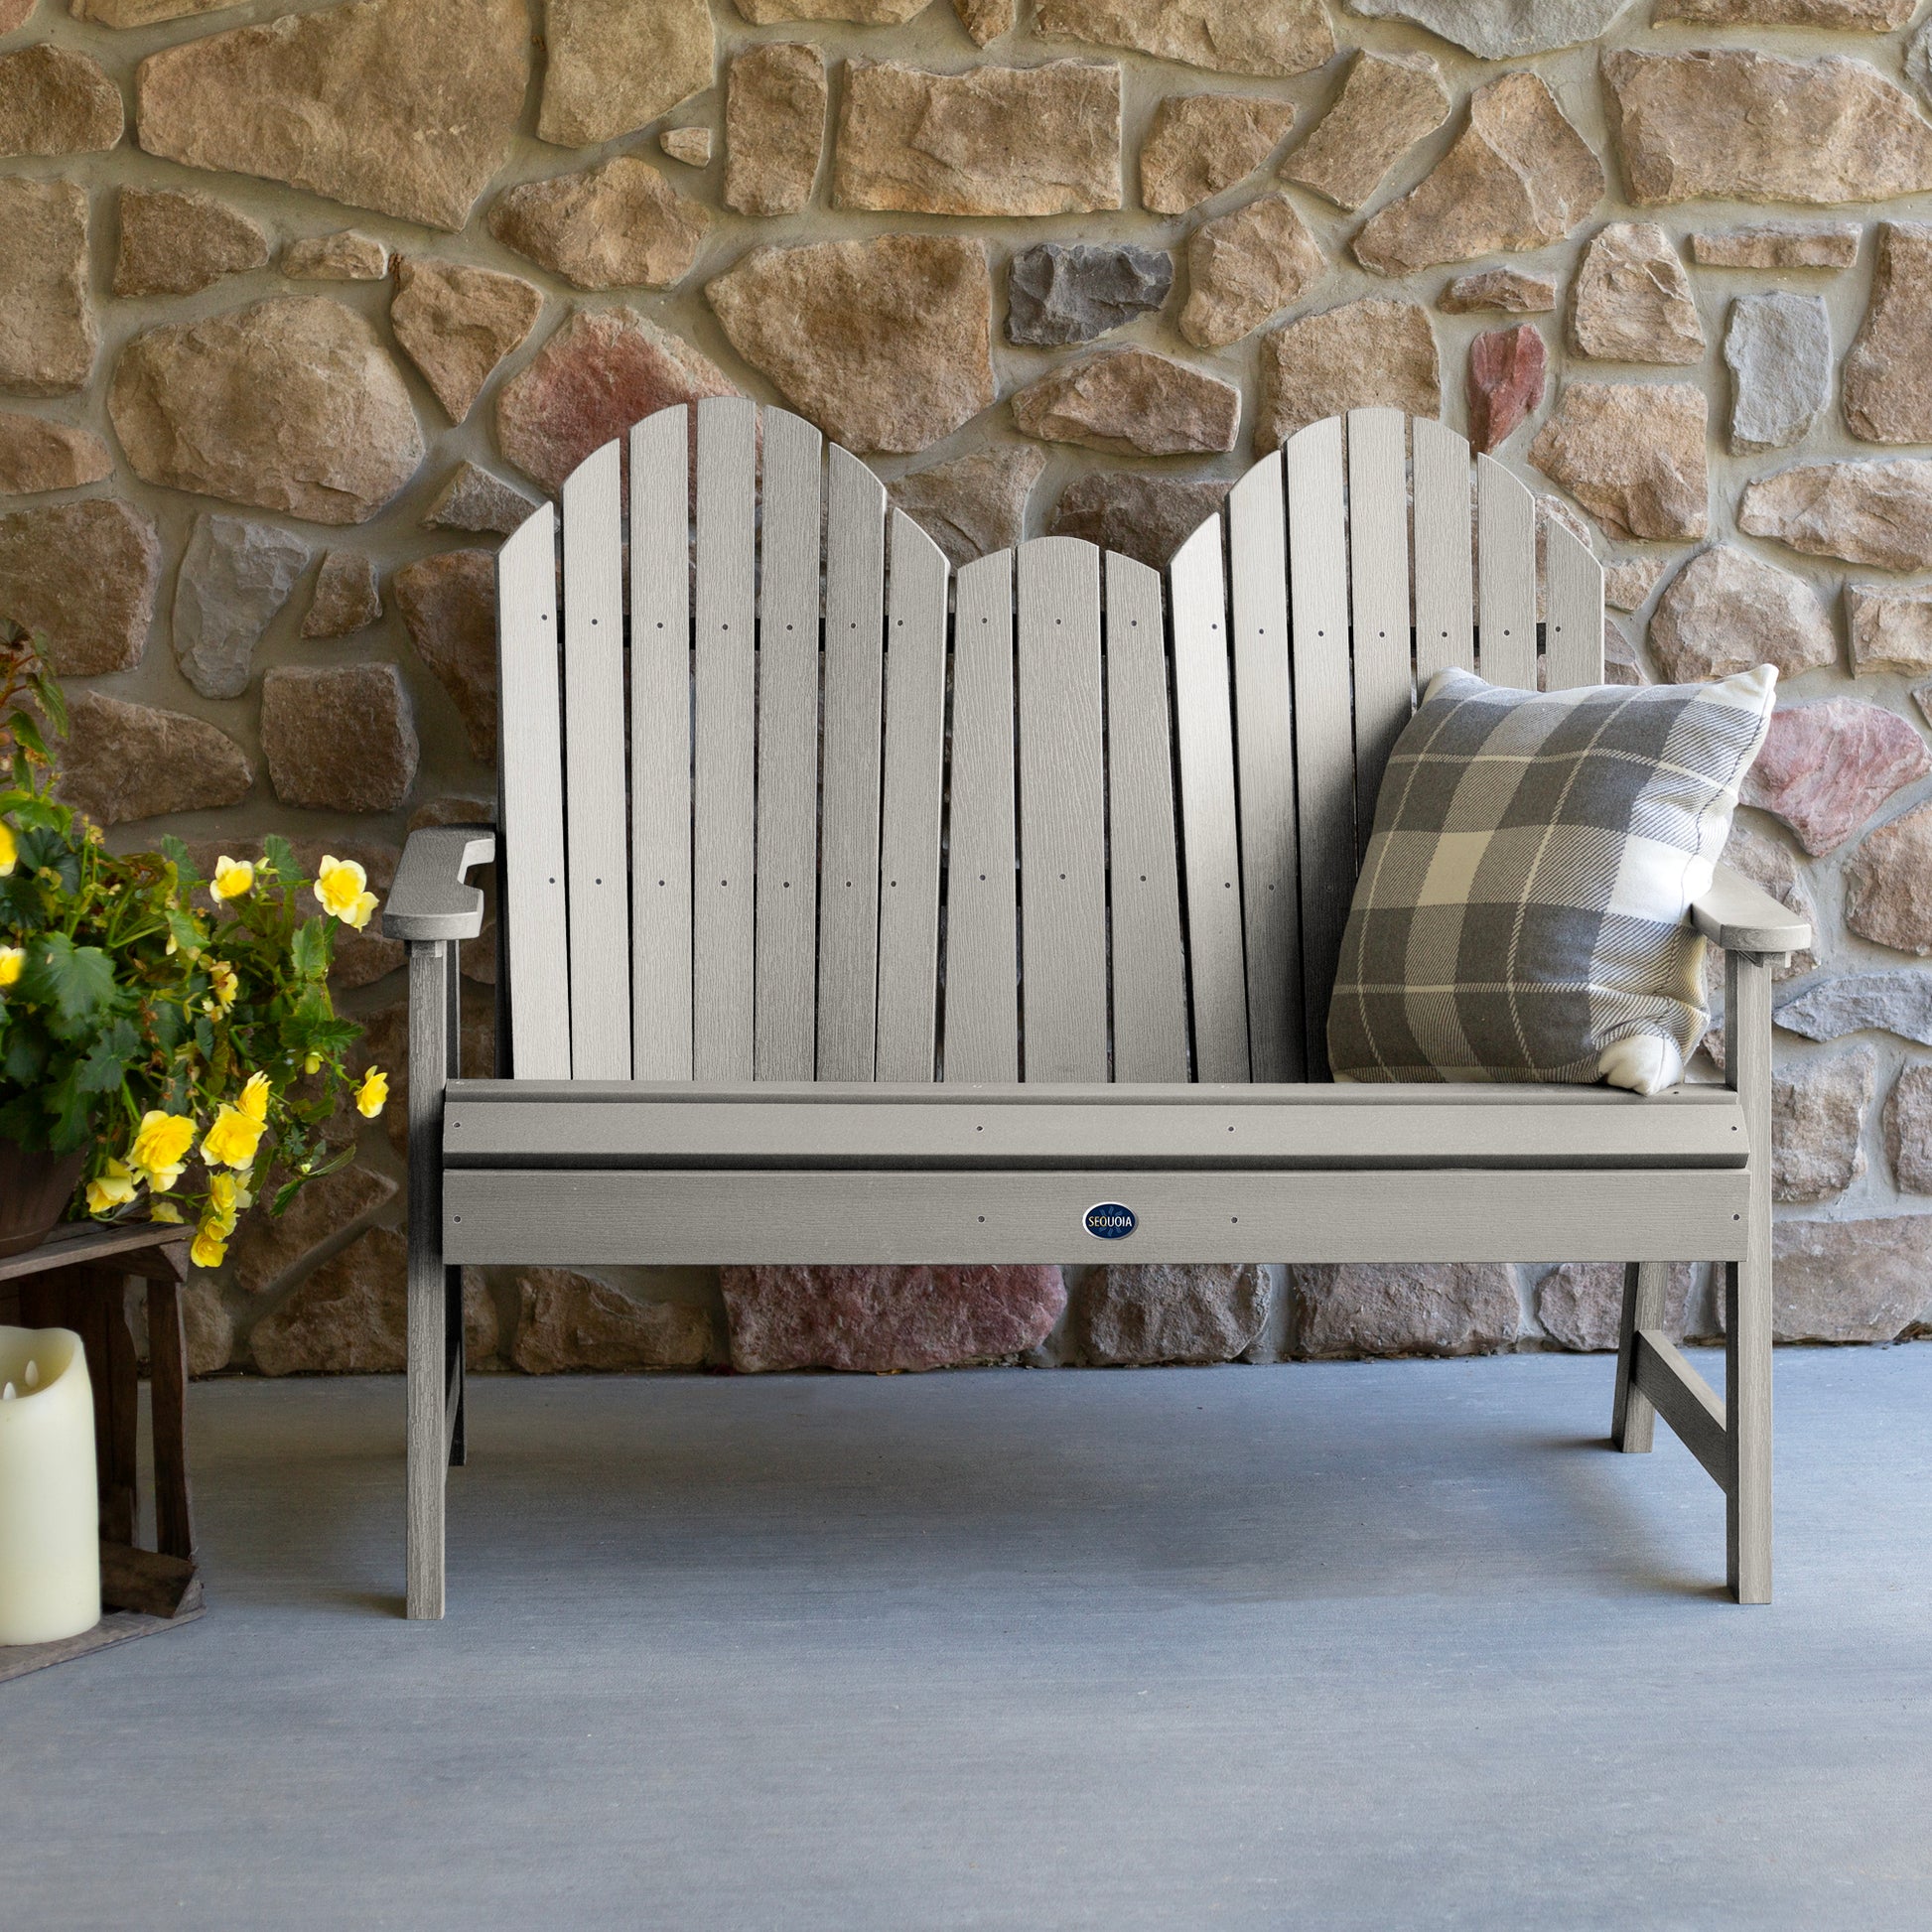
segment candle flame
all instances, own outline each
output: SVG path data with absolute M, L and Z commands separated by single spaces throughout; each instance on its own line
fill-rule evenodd
M 8 1380 L 0 1390 L 0 1400 L 8 1401 L 16 1399 L 16 1391 L 12 1382 Z
M 26 1366 L 24 1376 L 25 1386 L 31 1391 L 37 1387 L 40 1379 L 38 1365 L 35 1360 L 30 1359 Z

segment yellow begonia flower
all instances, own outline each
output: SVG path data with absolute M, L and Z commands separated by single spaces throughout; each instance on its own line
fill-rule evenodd
M 266 1072 L 256 1071 L 246 1082 L 236 1102 L 238 1110 L 257 1123 L 265 1123 L 271 1095 L 270 1084 Z
M 365 926 L 379 903 L 376 896 L 368 891 L 365 871 L 359 864 L 325 856 L 321 860 L 314 888 L 315 897 L 330 914 L 358 930 Z
M 263 1124 L 232 1106 L 223 1104 L 202 1144 L 203 1159 L 211 1167 L 243 1168 L 251 1165 L 264 1130 Z
M 204 1227 L 213 1224 L 225 1235 L 232 1232 L 240 1208 L 248 1203 L 243 1199 L 243 1187 L 235 1174 L 214 1173 L 209 1178 L 208 1199 L 203 1222 Z
M 312 1075 L 319 1071 L 322 1061 L 321 1054 L 312 1051 L 306 1055 L 304 1062 L 304 1073 Z
M 0 988 L 10 987 L 19 981 L 24 971 L 26 955 L 24 947 L 14 946 L 0 946 Z
M 220 1267 L 225 1259 L 226 1239 L 215 1226 L 204 1221 L 190 1248 L 190 1258 L 195 1266 L 210 1270 Z
M 158 1192 L 170 1189 L 181 1173 L 195 1137 L 196 1123 L 192 1116 L 173 1115 L 159 1110 L 150 1110 L 144 1114 L 128 1157 L 130 1169 Z
M 10 876 L 15 869 L 18 857 L 17 841 L 11 828 L 4 820 L 0 820 L 0 877 Z
M 254 883 L 254 868 L 251 862 L 234 860 L 224 854 L 217 858 L 213 878 L 208 890 L 211 897 L 217 903 L 235 898 L 250 892 Z
M 219 1018 L 231 1008 L 238 994 L 238 978 L 233 968 L 226 962 L 212 959 L 208 964 L 210 995 L 204 1008 L 212 1017 Z
M 183 1216 L 179 1208 L 172 1203 L 164 1200 L 154 1200 L 150 1207 L 150 1218 L 153 1222 L 174 1225 L 182 1224 Z
M 388 1099 L 388 1077 L 384 1071 L 372 1066 L 355 1092 L 354 1099 L 358 1111 L 364 1118 L 373 1119 L 380 1115 Z
M 89 1213 L 98 1216 L 135 1199 L 138 1184 L 128 1167 L 123 1163 L 109 1159 L 101 1174 L 87 1183 L 86 1200 Z

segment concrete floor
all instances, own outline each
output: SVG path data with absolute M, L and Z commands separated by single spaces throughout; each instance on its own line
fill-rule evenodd
M 1932 1923 L 1932 1346 L 1780 1354 L 1778 1603 L 1745 1611 L 1722 1601 L 1723 1500 L 1674 1441 L 1629 1459 L 1601 1448 L 1611 1364 L 1564 1357 L 1133 1373 L 1005 1372 L 881 1379 L 488 1380 L 472 1386 L 473 1466 L 454 1477 L 450 1620 L 421 1627 L 399 1621 L 401 1383 L 202 1384 L 193 1392 L 193 1447 L 212 1611 L 203 1622 L 0 1687 L 0 1926 L 28 1928 L 858 1928 L 1538 1927 L 1923 1928 Z

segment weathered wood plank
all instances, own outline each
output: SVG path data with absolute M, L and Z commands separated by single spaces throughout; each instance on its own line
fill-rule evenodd
M 1420 693 L 1439 670 L 1452 666 L 1474 670 L 1470 448 L 1464 439 L 1439 421 L 1418 417 L 1413 423 L 1415 603 L 1416 609 L 1416 677 Z
M 1730 1456 L 1724 1404 L 1661 1328 L 1644 1327 L 1636 1331 L 1634 1380 L 1644 1396 L 1720 1486 L 1728 1490 L 1731 1482 Z
M 1477 459 L 1478 496 L 1479 671 L 1490 683 L 1532 691 L 1537 687 L 1536 613 L 1536 501 L 1526 486 L 1502 465 L 1485 454 Z
M 1724 1255 L 1726 1313 L 1726 1388 L 1732 1473 L 1726 1509 L 1727 1581 L 1739 1603 L 1768 1603 L 1772 1585 L 1772 1122 L 1771 966 L 1759 955 L 1726 952 L 1725 1077 L 1743 1109 L 1750 1159 L 1743 1249 L 1739 1256 Z
M 1603 680 L 1603 571 L 1587 546 L 1553 518 L 1546 523 L 1545 542 L 1547 685 L 1551 691 L 1600 684 Z
M 447 1185 L 440 1159 L 448 1066 L 448 1008 L 453 948 L 445 942 L 421 942 L 411 946 L 408 1018 L 409 1068 L 408 1121 L 410 1147 L 406 1272 L 407 1424 L 406 1613 L 410 1619 L 441 1619 L 445 1605 L 445 1522 L 447 1459 L 445 1435 L 447 1311 L 445 1265 L 455 1259 L 442 1251 Z
M 1351 410 L 1347 420 L 1351 626 L 1353 639 L 1357 865 L 1367 849 L 1384 769 L 1395 743 L 1413 711 L 1407 417 L 1394 408 L 1374 407 Z

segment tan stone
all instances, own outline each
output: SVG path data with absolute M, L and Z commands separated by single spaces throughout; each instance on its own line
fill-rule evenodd
M 982 47 L 1014 30 L 1017 23 L 1018 0 L 952 0 L 955 10 L 962 24 L 976 44 Z
M 24 494 L 71 488 L 103 480 L 112 474 L 113 458 L 104 441 L 90 431 L 24 412 L 0 410 L 0 494 Z
M 60 795 L 103 826 L 175 813 L 233 805 L 249 792 L 254 774 L 243 750 L 215 727 L 194 717 L 117 700 L 92 689 L 69 696 L 70 732 L 61 759 Z
M 1673 580 L 1652 617 L 1648 637 L 1666 678 L 1674 683 L 1719 679 L 1769 661 L 1785 680 L 1837 660 L 1837 645 L 1830 619 L 1815 589 L 1804 580 L 1734 545 L 1719 544 L 1694 556 Z
M 466 460 L 453 471 L 422 520 L 427 528 L 449 528 L 505 535 L 513 533 L 539 505 L 511 484 Z
M 260 742 L 277 799 L 289 806 L 347 813 L 396 810 L 405 800 L 416 773 L 420 750 L 405 687 L 394 664 L 364 663 L 330 667 L 285 667 L 268 671 L 263 680 Z
M 1536 248 L 1568 236 L 1602 196 L 1605 184 L 1601 164 L 1563 113 L 1544 81 L 1532 71 L 1515 71 L 1480 86 L 1470 96 L 1468 125 L 1417 188 L 1370 218 L 1354 239 L 1353 250 L 1360 263 L 1379 274 L 1403 275 L 1434 264 L 1461 261 L 1490 252 Z
M 1624 1283 L 1624 1266 L 1613 1263 L 1564 1263 L 1544 1277 L 1537 1288 L 1537 1318 L 1551 1338 L 1568 1350 L 1608 1351 L 1618 1347 Z M 1705 1273 L 1701 1267 L 1673 1263 L 1667 1271 L 1664 1327 L 1673 1340 L 1684 1338 L 1693 1319 L 1693 1306 Z
M 513 186 L 498 197 L 489 209 L 488 227 L 496 239 L 581 288 L 594 290 L 621 286 L 671 287 L 691 270 L 710 230 L 712 217 L 703 205 L 681 194 L 659 169 L 633 155 L 620 155 L 592 169 Z
M 1907 1215 L 1856 1221 L 1781 1221 L 1773 1232 L 1773 1331 L 1777 1341 L 1891 1341 L 1932 1321 L 1932 1215 Z
M 69 0 L 69 11 L 73 17 L 106 27 L 125 30 L 222 10 L 240 4 L 240 0 Z
M 238 1225 L 228 1255 L 228 1281 L 248 1294 L 262 1294 L 284 1275 L 396 1195 L 398 1183 L 361 1166 L 352 1165 L 304 1183 L 280 1216 L 270 1214 L 267 1200 L 250 1209 Z
M 850 61 L 846 67 L 834 154 L 833 199 L 838 207 L 961 215 L 1042 215 L 1121 207 L 1121 72 L 1117 66 L 1070 60 L 1030 68 L 979 66 L 959 74 L 941 74 L 897 63 Z
M 1661 206 L 1705 198 L 1753 202 L 1785 201 L 1816 205 L 1877 200 L 1932 189 L 1932 130 L 1902 88 L 1863 63 L 1839 56 L 1798 62 L 1737 48 L 1676 53 L 1605 52 L 1601 62 L 1609 111 L 1631 199 L 1640 206 Z
M 148 56 L 136 72 L 138 138 L 147 152 L 192 166 L 281 180 L 332 199 L 447 229 L 462 228 L 479 194 L 506 159 L 522 107 L 530 60 L 530 24 L 523 0 L 355 0 L 198 38 Z
M 710 127 L 692 125 L 662 130 L 659 136 L 659 149 L 669 158 L 688 166 L 699 167 L 709 164 L 713 150 L 713 133 Z
M 1360 1356 L 1449 1356 L 1489 1352 L 1512 1345 L 1521 1330 L 1520 1309 L 1513 1279 L 1505 1266 L 1461 1264 L 1290 1264 L 1287 1277 L 1299 1310 L 1298 1353 L 1314 1358 Z
M 0 55 L 0 156 L 46 156 L 100 151 L 115 147 L 121 137 L 125 120 L 121 92 L 96 62 L 87 55 L 42 42 Z
M 545 0 L 544 37 L 547 59 L 537 133 L 542 140 L 566 147 L 590 147 L 646 125 L 712 84 L 716 39 L 709 0 L 653 0 L 641 6 L 634 0 Z
M 1604 567 L 1604 599 L 1609 609 L 1633 613 L 1645 603 L 1670 565 L 1671 559 L 1666 556 L 1647 555 L 1619 560 Z
M 1231 484 L 1218 479 L 1188 481 L 1128 471 L 1112 470 L 1089 473 L 1070 482 L 1058 500 L 1047 534 L 1079 538 L 1143 563 L 1154 569 L 1165 569 L 1176 550 L 1207 518 L 1217 512 Z
M 161 547 L 155 526 L 146 514 L 115 496 L 97 497 L 26 508 L 0 516 L 0 613 L 30 631 L 45 635 L 51 668 L 62 678 L 93 677 L 134 668 L 141 661 L 152 620 L 160 575 Z
M 1922 957 L 1932 953 L 1932 805 L 1920 805 L 1870 832 L 1854 853 L 1846 869 L 1846 924 L 1861 937 Z M 1923 768 L 1912 775 L 1923 777 Z
M 1774 1071 L 1771 1096 L 1773 1199 L 1784 1203 L 1817 1202 L 1839 1198 L 1866 1171 L 1861 1136 L 1875 1093 L 1876 1054 L 1868 1045 L 1843 1053 L 1811 1057 Z
M 1309 71 L 1323 65 L 1336 51 L 1333 35 L 1320 0 L 1041 0 L 1035 23 L 1039 34 L 1133 49 L 1164 59 L 1213 70 L 1283 76 Z
M 343 230 L 328 235 L 300 238 L 289 243 L 284 249 L 279 266 L 285 278 L 356 281 L 378 281 L 388 273 L 389 261 L 387 246 L 375 237 L 354 230 Z
M 1286 195 L 1269 195 L 1199 227 L 1188 244 L 1189 298 L 1178 321 L 1181 335 L 1197 347 L 1225 346 L 1242 339 L 1285 308 L 1307 296 L 1325 275 L 1329 266 L 1311 230 Z
M 1725 25 L 1781 25 L 1853 30 L 1876 33 L 1889 32 L 1907 24 L 1919 0 L 1661 0 L 1653 17 L 1658 21 L 1673 20 Z
M 99 335 L 88 293 L 87 197 L 70 182 L 0 176 L 0 312 L 7 324 L 0 334 L 0 389 L 48 396 L 79 389 L 88 379 Z
M 1070 1298 L 1067 1329 L 1074 1348 L 1085 1361 L 1099 1366 L 1176 1363 L 1203 1364 L 1235 1360 L 1258 1339 L 1271 1309 L 1271 1285 L 1262 1268 L 1253 1264 L 1145 1264 L 1094 1268 Z
M 1528 452 L 1531 464 L 1562 486 L 1614 537 L 1676 540 L 1702 538 L 1709 532 L 1706 401 L 1703 391 L 1686 383 L 1648 384 L 1570 382 Z
M 402 255 L 395 263 L 396 292 L 390 307 L 390 322 L 398 344 L 420 370 L 453 422 L 465 420 L 490 374 L 528 336 L 542 308 L 542 293 L 524 279 L 495 271 Z
M 23 24 L 33 12 L 38 0 L 0 0 L 0 34 L 10 34 Z
M 1555 310 L 1557 290 L 1553 277 L 1500 267 L 1464 275 L 1449 282 L 1436 304 L 1446 314 L 1492 312 L 1523 314 L 1546 313 Z
M 1028 447 L 1008 446 L 975 452 L 900 478 L 889 486 L 892 503 L 921 525 L 957 568 L 981 556 L 1019 544 L 1024 539 L 1027 501 L 1046 463 L 1045 454 Z
M 118 191 L 119 234 L 113 285 L 116 296 L 193 293 L 229 274 L 264 267 L 269 259 L 268 243 L 260 227 L 241 212 L 200 191 L 155 190 L 126 186 Z
M 1291 322 L 1263 339 L 1261 403 L 1256 429 L 1256 451 L 1266 454 L 1306 425 L 1358 406 L 1384 404 L 1431 418 L 1441 414 L 1440 363 L 1432 325 L 1426 310 L 1414 302 L 1384 298 L 1366 298 Z
M 1847 424 L 1857 437 L 1875 443 L 1925 443 L 1932 440 L 1932 292 L 1928 292 L 1928 276 L 1932 276 L 1932 225 L 1918 222 L 1879 223 L 1870 299 L 1860 331 L 1843 366 L 1843 407 Z
M 946 436 L 995 399 L 991 360 L 991 288 L 984 243 L 956 236 L 890 234 L 874 238 L 755 249 L 705 291 L 737 352 L 775 384 L 786 402 L 855 454 L 917 452 Z
M 1800 226 L 1766 224 L 1732 230 L 1695 233 L 1690 236 L 1692 259 L 1701 266 L 1770 269 L 1811 268 L 1837 270 L 1851 266 L 1857 255 L 1861 229 L 1855 221 Z
M 503 455 L 550 490 L 556 491 L 582 459 L 658 409 L 710 396 L 738 394 L 737 385 L 694 346 L 629 309 L 575 313 L 523 370 L 503 385 L 496 403 L 497 439 Z
M 1060 366 L 1012 394 L 1014 420 L 1024 434 L 1123 454 L 1162 456 L 1226 452 L 1234 447 L 1242 402 L 1238 388 L 1197 368 L 1140 347 L 1103 351 Z
M 1854 674 L 1860 675 L 1881 665 L 1909 672 L 1932 671 L 1932 586 L 1846 584 L 1845 595 Z
M 1167 96 L 1158 103 L 1140 154 L 1140 193 L 1144 207 L 1162 213 L 1181 213 L 1227 189 L 1258 169 L 1295 122 L 1295 103 L 1264 96 L 1218 93 Z
M 611 1372 L 703 1368 L 722 1354 L 710 1311 L 690 1305 L 638 1301 L 602 1281 L 563 1269 L 541 1268 L 521 1271 L 515 1280 L 520 1312 L 509 1358 L 516 1368 L 530 1375 L 580 1371 Z
M 1884 1107 L 1883 1126 L 1887 1157 L 1896 1185 L 1906 1191 L 1932 1195 L 1932 1063 L 1918 1062 L 1903 1067 Z
M 200 1274 L 192 1274 L 180 1293 L 188 1373 L 195 1379 L 214 1375 L 229 1366 L 233 1356 L 235 1333 L 233 1317 L 224 1305 L 218 1285 Z
M 367 521 L 403 486 L 423 460 L 423 438 L 399 371 L 366 320 L 337 301 L 316 296 L 282 296 L 205 320 L 156 328 L 136 337 L 118 355 L 108 396 L 109 414 L 132 469 L 146 481 L 337 524 Z
M 838 20 L 878 26 L 901 25 L 931 5 L 931 0 L 737 0 L 739 12 L 749 21 L 759 25 L 782 24 L 803 20 Z
M 1364 49 L 1357 52 L 1339 95 L 1315 129 L 1291 154 L 1281 171 L 1284 178 L 1311 188 L 1351 212 L 1369 200 L 1399 158 L 1448 119 L 1450 103 L 1435 62 L 1424 54 L 1383 55 Z
M 1586 251 L 1573 285 L 1569 332 L 1570 346 L 1581 355 L 1598 359 L 1658 363 L 1691 363 L 1701 360 L 1707 344 L 1687 275 L 1671 241 L 1654 222 L 1612 222 L 1599 231 Z
M 363 552 L 335 549 L 326 551 L 300 634 L 306 638 L 333 637 L 349 634 L 377 621 L 383 614 L 373 561 Z
M 1770 537 L 1802 552 L 1892 570 L 1921 570 L 1932 566 L 1932 460 L 1898 458 L 1880 462 L 1831 462 L 1796 465 L 1748 483 L 1739 502 L 1738 527 L 1748 534 Z
M 463 720 L 474 756 L 482 762 L 494 760 L 496 740 L 495 590 L 493 554 L 486 550 L 458 550 L 427 557 L 397 570 L 391 584 L 396 604 L 416 651 L 444 685 Z
M 828 85 L 824 54 L 816 46 L 771 42 L 734 55 L 728 69 L 726 116 L 726 165 L 723 198 L 726 206 L 744 213 L 765 215 L 799 211 L 809 203 L 824 143 Z

